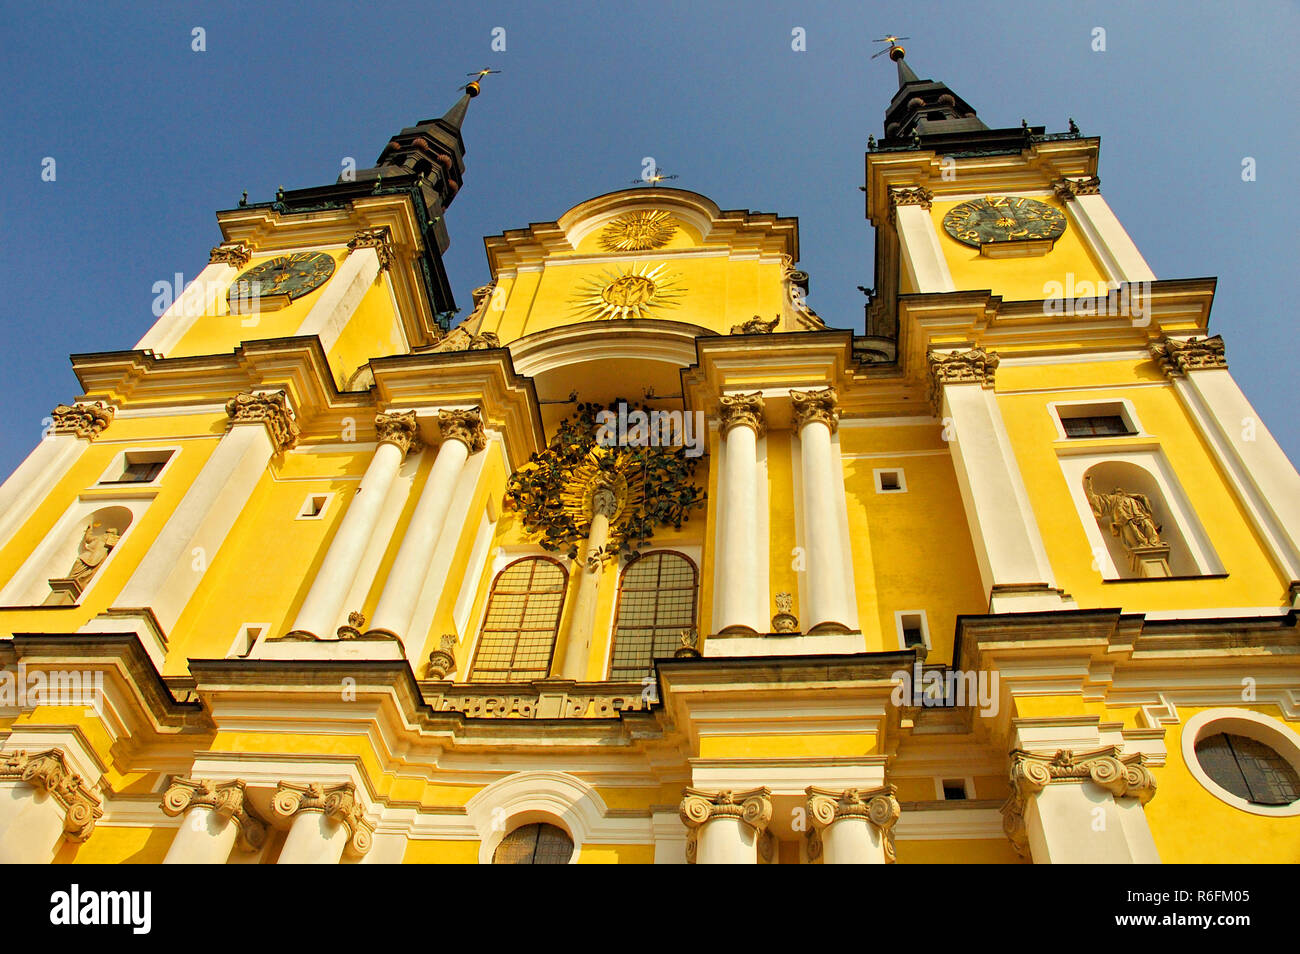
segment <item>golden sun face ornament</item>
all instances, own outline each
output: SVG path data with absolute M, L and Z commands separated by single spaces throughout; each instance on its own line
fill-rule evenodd
M 606 250 L 620 252 L 648 250 L 662 247 L 671 239 L 677 230 L 677 226 L 671 221 L 670 213 L 658 210 L 647 211 L 643 210 L 620 215 L 609 222 L 599 235 L 599 244 Z
M 661 311 L 678 307 L 684 290 L 679 285 L 677 276 L 669 272 L 666 262 L 655 266 L 646 263 L 623 270 L 610 270 L 585 280 L 575 296 L 574 303 L 582 317 L 593 319 L 633 319 L 654 317 Z

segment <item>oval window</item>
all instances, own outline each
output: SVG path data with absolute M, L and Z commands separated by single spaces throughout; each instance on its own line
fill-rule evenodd
M 1205 773 L 1217 784 L 1232 794 L 1254 805 L 1269 806 L 1288 806 L 1300 799 L 1300 776 L 1295 767 L 1279 753 L 1264 743 L 1242 735 L 1222 732 L 1199 739 L 1195 746 L 1196 757 Z

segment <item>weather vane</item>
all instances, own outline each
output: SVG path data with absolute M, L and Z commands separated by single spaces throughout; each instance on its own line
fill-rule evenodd
M 475 72 L 467 73 L 466 75 L 475 78 L 463 86 L 457 89 L 466 91 L 471 97 L 479 95 L 481 80 L 487 75 L 500 73 L 501 71 L 488 68 L 484 68 Z
M 879 51 L 871 56 L 872 59 L 888 53 L 891 59 L 895 61 L 902 59 L 905 54 L 905 49 L 897 41 L 911 39 L 906 36 L 886 35 L 885 37 L 879 38 L 874 42 L 890 44 L 887 48 Z
M 649 175 L 644 175 L 640 178 L 635 180 L 631 180 L 632 184 L 645 184 L 654 186 L 665 180 L 670 180 L 679 178 L 678 174 L 667 175 L 663 174 L 656 163 L 653 173 Z

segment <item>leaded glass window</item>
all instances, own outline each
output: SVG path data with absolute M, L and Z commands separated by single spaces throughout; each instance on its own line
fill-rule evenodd
M 527 681 L 546 678 L 549 674 L 563 603 L 567 574 L 558 563 L 546 557 L 530 557 L 512 563 L 497 576 L 492 588 L 476 655 L 470 677 L 470 681 Z
M 679 647 L 681 632 L 695 626 L 695 610 L 698 575 L 695 564 L 681 553 L 660 551 L 643 555 L 628 564 L 623 573 L 615 629 L 610 679 L 616 681 L 638 681 L 651 674 L 655 657 L 672 656 Z
M 1195 755 L 1208 776 L 1221 787 L 1252 804 L 1276 806 L 1290 805 L 1300 798 L 1300 774 L 1284 757 L 1264 743 L 1242 735 L 1220 733 L 1200 740 L 1195 745 Z

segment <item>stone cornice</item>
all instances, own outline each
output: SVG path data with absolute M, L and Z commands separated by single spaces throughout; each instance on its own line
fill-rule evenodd
M 1012 793 L 1002 808 L 1005 831 L 1019 853 L 1028 857 L 1028 839 L 1024 817 L 1028 799 L 1052 784 L 1093 782 L 1116 798 L 1125 797 L 1136 798 L 1143 806 L 1154 797 L 1156 788 L 1155 778 L 1145 765 L 1145 757 L 1139 753 L 1123 757 L 1118 746 L 1109 746 L 1079 754 L 1063 749 L 1051 754 L 1014 750 L 1010 753 L 1010 782 Z
M 892 784 L 869 790 L 849 789 L 837 790 L 808 786 L 806 805 L 809 821 L 814 825 L 810 832 L 809 855 L 815 859 L 821 855 L 820 831 L 845 818 L 864 818 L 880 832 L 886 863 L 895 863 L 894 827 L 900 818 L 901 809 L 896 797 L 896 788 Z
M 790 395 L 793 412 L 794 428 L 797 432 L 810 422 L 819 422 L 825 424 L 832 433 L 836 431 L 840 415 L 837 388 L 829 387 L 824 389 L 808 391 L 791 390 Z
M 194 807 L 206 807 L 238 826 L 238 845 L 241 851 L 250 852 L 258 850 L 265 842 L 267 831 L 265 823 L 250 811 L 245 798 L 245 783 L 240 779 L 216 784 L 210 781 L 176 777 L 164 793 L 161 802 L 162 811 L 171 818 L 184 814 Z
M 116 410 L 102 402 L 93 403 L 61 404 L 56 406 L 51 413 L 53 424 L 51 429 L 53 433 L 72 433 L 81 438 L 92 441 L 112 422 Z
M 230 419 L 230 426 L 259 422 L 265 426 L 277 454 L 290 449 L 297 443 L 300 431 L 289 406 L 286 392 L 281 390 L 270 393 L 239 392 L 226 403 L 226 412 Z
M 748 427 L 760 435 L 764 433 L 766 426 L 764 414 L 764 400 L 762 394 L 758 391 L 750 393 L 724 394 L 719 399 L 719 414 L 721 422 L 721 431 L 724 436 L 731 428 L 738 426 Z
M 373 839 L 373 826 L 364 818 L 364 810 L 356 795 L 356 786 L 350 782 L 329 786 L 313 783 L 302 785 L 281 781 L 272 801 L 273 812 L 280 818 L 291 819 L 300 812 L 321 812 L 347 830 L 349 836 L 346 852 L 354 857 L 363 855 L 370 849 Z
M 1181 340 L 1164 336 L 1149 345 L 1150 354 L 1164 374 L 1170 378 L 1181 377 L 1192 371 L 1211 369 L 1227 369 L 1224 341 L 1220 335 L 1210 337 Z
M 103 815 L 99 798 L 90 791 L 79 775 L 71 771 L 63 753 L 57 749 L 51 749 L 31 754 L 22 750 L 0 754 L 0 778 L 21 780 L 52 798 L 64 809 L 64 834 L 71 842 L 83 842 L 92 835 L 96 820 Z

